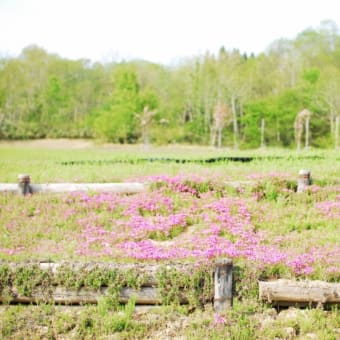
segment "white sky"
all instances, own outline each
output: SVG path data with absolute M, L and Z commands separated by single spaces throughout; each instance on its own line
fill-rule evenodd
M 0 0 L 0 55 L 17 56 L 26 45 L 35 44 L 46 49 L 49 53 L 56 53 L 63 57 L 73 59 L 86 58 L 96 61 L 108 61 L 124 59 L 140 58 L 155 62 L 170 63 L 182 58 L 204 53 L 208 50 L 213 53 L 217 52 L 222 45 L 227 49 L 237 48 L 242 52 L 262 53 L 270 43 L 279 38 L 293 38 L 306 28 L 318 27 L 321 21 L 330 19 L 340 26 L 340 0 Z

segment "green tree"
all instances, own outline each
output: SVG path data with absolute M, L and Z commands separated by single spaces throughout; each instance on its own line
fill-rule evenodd
M 124 143 L 129 142 L 135 142 L 138 137 L 136 131 L 136 120 L 135 113 L 140 111 L 141 108 L 139 94 L 139 85 L 137 81 L 136 73 L 125 66 L 117 71 L 114 78 L 114 88 L 111 96 L 106 104 L 102 107 L 94 124 L 96 135 L 108 141 Z

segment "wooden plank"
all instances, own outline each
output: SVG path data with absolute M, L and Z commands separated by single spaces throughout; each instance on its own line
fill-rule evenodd
M 321 281 L 299 281 L 279 279 L 281 280 L 265 282 L 261 281 L 259 283 L 259 296 L 262 300 L 279 305 L 310 304 L 340 304 L 340 283 L 332 283 Z

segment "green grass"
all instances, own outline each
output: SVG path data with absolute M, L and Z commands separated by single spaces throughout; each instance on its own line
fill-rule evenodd
M 53 182 L 111 182 L 122 181 L 139 176 L 144 176 L 154 174 L 162 174 L 175 175 L 179 173 L 225 174 L 226 178 L 239 179 L 245 179 L 248 175 L 256 173 L 263 174 L 282 172 L 290 173 L 294 179 L 300 169 L 306 168 L 312 170 L 312 175 L 320 181 L 329 182 L 339 180 L 338 175 L 340 171 L 340 157 L 335 151 L 313 150 L 298 152 L 294 150 L 273 149 L 257 150 L 242 150 L 218 149 L 206 147 L 185 147 L 181 146 L 165 147 L 151 147 L 146 149 L 141 146 L 106 146 L 94 145 L 81 149 L 70 148 L 40 147 L 33 145 L 0 143 L 0 182 L 17 182 L 17 174 L 24 173 L 30 174 L 34 183 Z M 216 157 L 231 157 L 233 156 L 284 157 L 280 159 L 256 160 L 248 163 L 232 162 L 213 164 L 195 164 L 191 163 L 185 164 L 153 162 L 146 162 L 135 164 L 115 163 L 109 164 L 87 163 L 97 161 L 134 160 L 144 158 L 206 159 Z M 85 161 L 84 164 L 65 165 L 61 163 Z M 315 156 L 323 157 L 320 159 L 303 158 Z
M 237 151 L 226 149 L 220 150 L 202 147 L 153 147 L 146 149 L 140 146 L 114 146 L 94 145 L 80 149 L 58 145 L 41 146 L 34 144 L 16 144 L 0 143 L 0 183 L 17 182 L 18 173 L 29 173 L 34 183 L 71 182 L 115 182 L 126 181 L 150 175 L 165 174 L 172 176 L 179 174 L 196 174 L 208 179 L 216 176 L 226 180 L 253 180 L 267 195 L 257 202 L 252 197 L 254 188 L 244 186 L 245 193 L 238 193 L 234 188 L 228 189 L 231 197 L 240 197 L 246 201 L 253 217 L 252 222 L 259 231 L 264 231 L 268 234 L 267 243 L 279 236 L 287 237 L 286 243 L 281 246 L 291 249 L 306 249 L 312 245 L 336 246 L 340 244 L 339 224 L 337 220 L 323 217 L 315 208 L 316 203 L 335 199 L 335 188 L 340 186 L 340 162 L 338 153 L 332 150 L 312 150 L 302 151 L 274 149 Z M 340 314 L 337 309 L 329 310 L 314 309 L 298 310 L 293 309 L 279 313 L 268 306 L 257 300 L 257 280 L 260 274 L 269 277 L 292 276 L 283 268 L 271 268 L 267 273 L 259 273 L 258 269 L 244 265 L 239 261 L 237 294 L 233 309 L 223 315 L 223 322 L 219 324 L 214 321 L 214 314 L 211 305 L 191 310 L 184 306 L 173 305 L 162 307 L 147 313 L 135 310 L 133 302 L 118 309 L 111 306 L 109 300 L 103 300 L 96 306 L 84 306 L 80 309 L 41 304 L 37 306 L 15 306 L 3 304 L 0 308 L 0 339 L 75 338 L 160 339 L 164 338 L 197 339 L 304 339 L 311 337 L 318 339 L 340 339 Z M 58 259 L 80 260 L 74 253 L 75 242 L 72 241 L 80 231 L 75 219 L 86 217 L 90 211 L 80 209 L 66 221 L 61 216 L 69 207 L 64 201 L 64 195 L 34 195 L 30 198 L 0 193 L 0 248 L 26 247 L 27 251 L 15 256 L 2 255 L 2 259 L 22 261 L 34 257 L 32 249 L 39 249 L 39 259 Z M 195 159 L 240 155 L 245 156 L 279 156 L 284 158 L 259 160 L 247 163 L 229 162 L 210 164 L 145 162 L 136 164 L 124 163 L 103 164 L 86 162 L 63 166 L 63 162 L 79 161 L 132 160 L 149 157 Z M 296 182 L 298 171 L 303 168 L 311 170 L 314 182 L 322 188 L 316 193 L 286 194 L 268 179 L 272 173 L 281 174 L 287 181 Z M 103 223 L 115 216 L 105 211 L 97 211 Z M 30 273 L 22 272 L 21 288 L 30 289 L 29 282 L 24 282 Z M 327 280 L 323 267 L 315 271 L 315 278 Z M 58 245 L 65 249 L 61 254 L 55 255 L 52 250 Z M 176 208 L 180 209 L 181 200 L 174 198 Z M 181 236 L 176 229 L 171 237 Z M 205 226 L 197 225 L 197 231 Z M 331 278 L 338 283 L 340 278 Z

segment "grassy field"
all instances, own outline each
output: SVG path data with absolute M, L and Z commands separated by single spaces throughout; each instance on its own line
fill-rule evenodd
M 301 168 L 310 168 L 314 177 L 324 181 L 338 180 L 340 168 L 340 156 L 338 151 L 311 150 L 300 152 L 294 150 L 274 149 L 245 150 L 237 151 L 230 149 L 219 149 L 208 147 L 180 146 L 148 147 L 141 146 L 103 145 L 98 145 L 85 141 L 47 141 L 0 143 L 0 182 L 16 182 L 18 173 L 30 173 L 35 183 L 44 182 L 64 182 L 68 181 L 81 182 L 102 182 L 121 181 L 141 175 L 161 174 L 174 175 L 181 173 L 221 174 L 228 178 L 243 178 L 248 175 L 256 173 L 264 174 L 281 172 L 290 173 L 294 179 Z M 135 164 L 113 163 L 118 160 L 125 161 L 148 158 L 197 159 L 205 159 L 217 157 L 232 157 L 234 156 L 282 157 L 278 159 L 266 159 L 243 164 L 236 162 L 229 162 L 202 166 L 198 164 L 183 164 L 154 162 L 154 163 L 143 162 Z M 62 165 L 74 161 L 76 164 Z
M 297 151 L 269 149 L 246 151 L 183 146 L 155 147 L 104 145 L 95 145 L 85 141 L 38 141 L 25 143 L 0 143 L 0 183 L 16 182 L 18 173 L 30 173 L 33 183 L 74 182 L 112 182 L 139 181 L 149 183 L 150 187 L 147 192 L 133 195 L 98 194 L 93 192 L 52 195 L 36 195 L 23 197 L 5 193 L 0 194 L 0 259 L 8 261 L 40 260 L 125 261 L 211 260 L 222 256 L 231 257 L 237 267 L 235 301 L 233 309 L 225 314 L 215 314 L 210 305 L 198 308 L 173 304 L 151 311 L 135 310 L 132 300 L 127 306 L 118 306 L 104 300 L 96 306 L 76 308 L 46 305 L 34 306 L 15 306 L 3 304 L 0 311 L 0 334 L 5 338 L 58 338 L 225 339 L 340 339 L 340 312 L 336 309 L 290 309 L 279 312 L 258 300 L 257 281 L 280 278 L 315 279 L 340 282 L 340 156 L 336 151 L 313 150 Z M 308 169 L 312 171 L 313 184 L 305 193 L 295 193 L 297 176 L 300 169 Z M 258 157 L 247 163 L 226 161 L 206 164 L 191 161 L 230 156 Z M 190 160 L 183 164 L 174 160 Z M 0 276 L 0 290 L 4 289 Z

